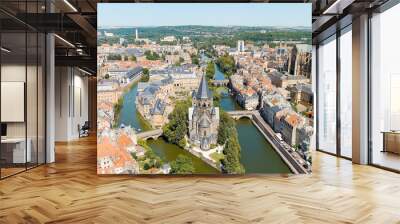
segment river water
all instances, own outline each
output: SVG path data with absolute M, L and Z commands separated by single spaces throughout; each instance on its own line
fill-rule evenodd
M 247 173 L 290 173 L 289 169 L 269 143 L 252 123 L 250 119 L 244 118 L 236 122 L 236 128 L 238 132 L 239 139 L 239 143 L 241 146 L 241 161 Z M 157 140 L 148 140 L 148 144 L 154 151 L 158 155 L 165 161 L 174 161 L 179 154 L 183 154 L 192 159 L 195 168 L 195 172 L 199 174 L 211 174 L 218 173 L 218 171 L 190 153 L 175 145 L 166 142 L 162 137 Z M 151 129 L 150 128 L 136 110 L 135 99 L 137 90 L 137 86 L 136 84 L 124 95 L 124 103 L 121 112 L 120 119 L 120 123 L 133 127 L 137 130 L 143 131 Z M 220 88 L 217 90 L 222 92 L 222 97 L 220 103 L 220 107 L 226 111 L 241 110 L 241 108 L 229 93 L 227 89 Z M 223 79 L 223 75 L 216 65 L 216 74 L 218 77 Z

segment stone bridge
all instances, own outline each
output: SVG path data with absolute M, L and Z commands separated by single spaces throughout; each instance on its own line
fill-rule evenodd
M 213 86 L 218 86 L 216 87 L 223 86 L 227 86 L 229 83 L 229 79 L 226 79 L 222 80 L 213 80 L 211 81 Z
M 163 134 L 163 133 L 162 129 L 154 129 L 156 130 L 152 130 L 138 133 L 137 136 L 138 139 L 141 139 L 145 140 L 150 139 L 150 138 L 155 140 Z
M 246 110 L 241 110 L 239 111 L 229 111 L 227 112 L 233 119 L 238 120 L 244 117 L 246 117 L 250 119 L 253 119 L 253 115 L 254 115 L 258 112 L 254 110 L 250 111 Z

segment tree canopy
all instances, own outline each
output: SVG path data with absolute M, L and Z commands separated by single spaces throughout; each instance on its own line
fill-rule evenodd
M 208 80 L 213 79 L 214 77 L 215 71 L 215 67 L 213 62 L 211 61 L 209 62 L 208 63 L 206 69 L 206 76 Z
M 192 64 L 193 64 L 199 65 L 200 61 L 199 63 L 199 59 L 198 55 L 194 54 L 192 54 L 191 57 Z
M 148 50 L 144 53 L 145 55 L 147 60 L 159 60 L 160 58 L 160 56 L 155 52 L 153 52 L 149 50 Z
M 192 174 L 196 171 L 195 170 L 192 160 L 188 157 L 184 155 L 181 154 L 177 156 L 176 160 L 175 160 L 170 163 L 171 167 L 171 169 L 170 173 L 173 174 Z
M 224 169 L 227 173 L 236 174 L 241 174 L 245 172 L 243 165 L 240 162 L 240 154 L 241 148 L 239 143 L 237 131 L 235 125 L 235 121 L 225 112 L 222 109 L 220 112 L 220 123 L 218 133 L 218 137 L 217 141 L 219 145 L 224 145 L 224 149 L 223 152 L 225 156 L 223 160 L 222 159 L 222 164 Z
M 140 158 L 140 160 L 139 162 L 144 170 L 148 170 L 152 168 L 159 168 L 162 166 L 163 162 L 160 157 L 156 155 L 152 149 L 148 146 L 146 141 L 142 139 L 139 139 L 138 141 L 138 145 L 142 146 L 146 151 L 144 157 Z
M 147 68 L 143 68 L 143 74 L 140 81 L 143 82 L 148 82 L 149 80 L 149 70 Z
M 236 71 L 236 66 L 235 61 L 233 57 L 234 56 L 227 55 L 223 55 L 225 56 L 221 56 L 217 59 L 216 63 L 219 67 L 222 72 L 227 76 L 229 77 L 235 73 Z
M 169 117 L 169 123 L 164 126 L 163 129 L 164 136 L 165 136 L 167 141 L 171 143 L 175 144 L 181 147 L 185 147 L 186 143 L 185 136 L 188 131 L 188 109 L 191 105 L 191 101 L 189 100 L 185 100 L 187 101 L 178 101 L 173 111 L 169 114 L 168 119 Z
M 121 109 L 122 109 L 124 100 L 123 101 L 123 97 L 120 97 L 116 103 L 115 103 L 113 107 L 114 107 L 114 122 L 113 126 L 116 127 L 117 127 L 117 126 L 119 122 Z
M 122 56 L 119 54 L 110 54 L 107 56 L 107 60 L 122 60 Z
M 243 166 L 240 162 L 240 146 L 237 138 L 230 137 L 227 141 L 223 152 L 225 156 L 224 160 L 222 162 L 224 168 L 228 173 L 233 174 L 243 174 L 245 171 Z

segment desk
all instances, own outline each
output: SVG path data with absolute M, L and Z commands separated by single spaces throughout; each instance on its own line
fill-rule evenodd
M 398 154 L 400 154 L 400 131 L 392 132 L 393 131 L 389 131 L 385 132 L 381 132 L 383 133 L 383 152 L 390 152 Z
M 31 139 L 28 138 L 27 141 L 28 143 L 25 152 L 25 138 L 4 138 L 6 139 L 1 139 L 2 150 L 1 155 L 2 153 L 2 158 L 6 160 L 6 162 L 11 163 L 18 164 L 22 163 L 31 162 Z

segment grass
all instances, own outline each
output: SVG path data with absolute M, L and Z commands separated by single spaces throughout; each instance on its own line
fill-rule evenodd
M 224 92 L 228 92 L 228 88 L 226 87 L 218 87 L 214 90 L 219 94 L 224 93 Z
M 221 153 L 215 152 L 211 154 L 210 153 L 210 157 L 216 162 L 220 162 L 219 161 L 224 159 L 224 155 Z
M 141 123 L 142 128 L 141 132 L 146 131 L 153 130 L 153 129 L 149 121 L 147 121 L 138 111 L 136 114 L 138 122 Z

